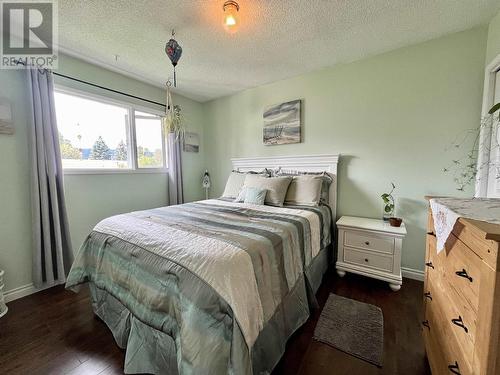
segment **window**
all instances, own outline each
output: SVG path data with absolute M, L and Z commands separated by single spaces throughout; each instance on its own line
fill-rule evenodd
M 159 112 L 142 109 L 138 110 L 134 105 L 112 101 L 92 95 L 76 93 L 61 89 L 55 89 L 55 103 L 62 162 L 63 168 L 67 171 L 100 171 L 106 173 L 106 171 L 126 171 L 142 169 L 163 170 L 166 166 L 166 158 L 165 145 Z
M 135 111 L 135 123 L 137 152 L 137 164 L 138 168 L 160 168 L 165 164 L 164 143 L 164 138 L 162 134 L 161 120 L 159 116 L 152 115 L 147 113 Z

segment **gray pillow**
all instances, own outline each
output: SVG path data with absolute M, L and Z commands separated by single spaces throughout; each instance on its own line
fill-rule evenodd
M 298 176 L 294 176 L 289 186 L 285 199 L 285 204 L 296 205 L 318 206 L 321 200 L 321 193 L 323 184 L 323 180 L 322 176 L 308 175 L 300 175 Z
M 278 206 L 283 206 L 288 187 L 293 177 L 288 176 L 278 177 L 264 177 L 257 175 L 247 175 L 244 184 L 244 188 L 252 187 L 267 190 L 267 192 L 265 200 L 265 204 L 269 205 Z

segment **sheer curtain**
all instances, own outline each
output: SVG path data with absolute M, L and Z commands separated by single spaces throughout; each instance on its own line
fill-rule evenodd
M 184 203 L 183 190 L 182 161 L 181 136 L 173 132 L 167 134 L 168 156 L 168 168 L 169 182 L 168 186 L 169 192 L 169 205 L 175 205 Z
M 54 90 L 52 73 L 47 70 L 27 69 L 31 112 L 31 124 L 29 124 L 29 146 L 31 151 L 32 173 L 31 185 L 33 252 L 33 282 L 36 287 L 44 287 L 64 283 L 73 259 L 63 188 L 63 177 L 53 94 Z

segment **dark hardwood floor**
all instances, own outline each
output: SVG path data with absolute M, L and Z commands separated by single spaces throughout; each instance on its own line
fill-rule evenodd
M 99 374 L 103 375 L 122 374 L 124 354 L 116 345 L 112 336 L 105 324 L 93 317 L 87 289 L 77 294 L 65 290 L 61 287 L 56 287 L 10 303 L 8 314 L 0 319 L 0 374 Z M 349 274 L 343 279 L 338 278 L 334 272 L 329 272 L 317 295 L 322 308 L 330 292 L 379 306 L 384 313 L 384 350 L 383 367 L 379 368 L 311 339 L 320 311 L 316 311 L 304 326 L 299 329 L 289 341 L 286 352 L 272 374 L 336 374 L 340 375 L 375 374 L 430 374 L 424 350 L 420 325 L 422 310 L 422 283 L 406 279 L 400 292 L 392 292 L 385 283 Z

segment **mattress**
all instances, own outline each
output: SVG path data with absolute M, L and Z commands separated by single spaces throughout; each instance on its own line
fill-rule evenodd
M 90 281 L 94 310 L 110 327 L 119 345 L 127 348 L 126 372 L 145 372 L 162 373 L 175 367 L 179 373 L 226 373 L 249 374 L 270 372 L 283 352 L 287 338 L 308 318 L 311 292 L 317 288 L 318 280 L 316 269 L 323 270 L 315 261 L 331 240 L 331 215 L 328 207 L 284 207 L 258 206 L 219 200 L 208 200 L 119 215 L 104 220 L 95 227 L 83 245 L 68 276 L 67 288 L 73 288 Z M 153 337 L 165 344 L 163 350 L 145 350 Z M 138 358 L 147 357 L 153 368 L 139 368 L 144 361 L 133 360 L 134 356 Z M 140 336 L 145 352 L 139 355 L 137 341 Z

